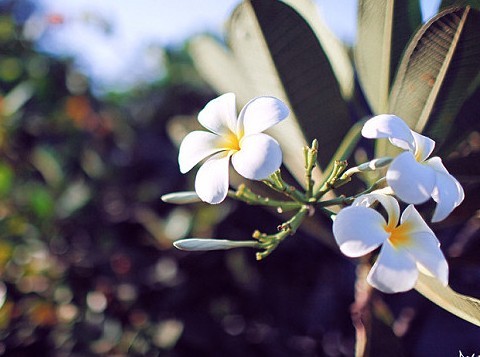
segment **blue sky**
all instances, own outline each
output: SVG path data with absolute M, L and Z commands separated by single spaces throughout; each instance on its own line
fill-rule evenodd
M 162 75 L 162 55 L 161 46 L 180 44 L 190 36 L 207 31 L 222 35 L 223 25 L 232 11 L 241 0 L 101 0 L 97 1 L 87 0 L 40 0 L 42 7 L 42 16 L 48 14 L 61 15 L 64 20 L 61 24 L 49 25 L 39 45 L 42 49 L 53 54 L 73 56 L 79 68 L 93 79 L 99 88 L 127 87 L 133 83 L 152 80 Z M 319 12 L 327 24 L 340 39 L 349 44 L 354 44 L 356 22 L 357 0 L 315 0 L 319 7 Z M 431 15 L 438 6 L 438 0 L 423 1 L 425 15 Z

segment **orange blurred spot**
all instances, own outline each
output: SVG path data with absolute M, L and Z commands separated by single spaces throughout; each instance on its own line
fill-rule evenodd
M 83 127 L 87 117 L 91 114 L 92 110 L 89 99 L 84 96 L 71 96 L 66 99 L 65 110 L 66 114 L 72 119 L 77 126 Z
M 61 14 L 57 13 L 51 13 L 53 14 L 48 14 L 46 17 L 47 23 L 54 25 L 57 25 L 64 24 L 65 21 L 65 17 Z
M 68 117 L 71 118 L 75 125 L 79 128 L 100 136 L 104 136 L 111 132 L 113 126 L 112 119 L 107 115 L 97 113 L 92 107 L 90 100 L 86 96 L 80 95 L 78 96 L 71 96 L 66 99 L 65 106 L 65 112 Z
M 55 310 L 52 304 L 44 302 L 38 302 L 31 307 L 28 312 L 30 319 L 35 325 L 42 326 L 54 325 L 57 321 L 57 315 Z

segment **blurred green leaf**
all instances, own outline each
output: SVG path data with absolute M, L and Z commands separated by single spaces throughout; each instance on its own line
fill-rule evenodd
M 45 147 L 36 147 L 32 154 L 31 160 L 34 166 L 39 170 L 46 182 L 50 185 L 54 187 L 58 186 L 63 180 L 63 172 L 56 153 L 52 149 Z
M 4 15 L 0 16 L 0 42 L 6 42 L 12 39 L 15 33 L 15 26 L 12 20 L 9 16 L 2 16 Z
M 44 187 L 40 186 L 33 187 L 29 197 L 30 203 L 30 207 L 36 215 L 40 218 L 45 218 L 51 216 L 54 212 L 54 202 L 53 198 L 49 192 Z
M 0 60 L 0 80 L 7 82 L 12 82 L 16 80 L 22 75 L 23 69 L 22 62 L 18 59 L 14 57 L 8 57 Z
M 437 15 L 420 29 L 410 44 L 403 58 L 391 93 L 389 111 L 403 118 L 414 131 L 423 132 L 438 142 L 442 142 L 448 133 L 463 103 L 473 91 L 471 85 L 477 85 L 476 81 L 471 81 L 479 75 L 480 67 L 480 12 L 467 7 L 463 8 L 448 9 Z
M 359 79 L 372 110 L 376 114 L 386 113 L 388 106 L 388 95 L 390 91 L 392 80 L 396 72 L 401 55 L 412 34 L 421 23 L 421 14 L 418 0 L 397 1 L 393 0 L 361 0 L 359 4 L 357 44 L 355 48 L 355 61 L 358 72 Z
M 70 184 L 65 190 L 62 194 L 57 201 L 56 207 L 56 211 L 57 215 L 61 218 L 65 218 L 69 216 L 77 210 L 84 206 L 91 198 L 91 190 L 89 186 L 82 180 L 78 180 Z
M 14 88 L 4 97 L 2 101 L 2 105 L 0 108 L 0 115 L 9 116 L 15 114 L 34 94 L 34 88 L 33 84 L 29 81 L 24 81 L 19 84 Z
M 3 163 L 0 163 L 0 197 L 5 197 L 11 190 L 13 184 L 14 176 L 13 170 L 7 165 Z

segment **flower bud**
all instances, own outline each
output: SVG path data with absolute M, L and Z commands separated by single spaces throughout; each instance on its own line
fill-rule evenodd
M 231 241 L 229 240 L 211 239 L 191 238 L 189 239 L 184 239 L 176 241 L 172 244 L 178 249 L 188 251 L 199 251 L 222 250 L 226 250 L 228 249 L 246 247 L 257 248 L 260 244 L 256 241 Z
M 161 196 L 161 200 L 167 203 L 178 204 L 185 204 L 201 202 L 201 200 L 195 191 L 184 191 L 182 192 L 175 192 L 167 194 Z

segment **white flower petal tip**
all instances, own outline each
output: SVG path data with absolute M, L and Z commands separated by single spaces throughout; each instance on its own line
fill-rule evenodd
M 174 247 L 181 250 L 188 251 L 203 251 L 222 250 L 226 250 L 236 248 L 248 247 L 253 248 L 258 248 L 258 241 L 235 241 L 215 239 L 190 238 L 188 239 L 184 239 L 173 242 Z
M 260 96 L 262 97 L 257 97 L 248 102 L 242 110 L 239 116 L 239 131 L 243 130 L 245 135 L 257 134 L 279 123 L 288 117 L 289 113 L 288 107 L 280 100 L 274 97 L 266 96 Z
M 384 138 L 400 140 L 402 142 L 394 142 L 393 144 L 406 150 L 414 145 L 414 138 L 407 124 L 402 119 L 397 116 L 389 114 L 382 114 L 369 119 L 364 125 L 362 129 L 362 137 L 375 139 Z
M 184 191 L 182 192 L 175 192 L 167 194 L 161 196 L 161 200 L 166 203 L 177 204 L 185 204 L 201 202 L 202 201 L 195 191 Z
M 376 193 L 363 196 L 356 199 L 351 207 L 345 208 L 338 213 L 333 224 L 333 233 L 337 243 L 344 254 L 351 257 L 359 257 L 372 251 L 377 247 L 382 245 L 379 255 L 367 278 L 368 283 L 385 293 L 396 293 L 410 290 L 415 286 L 418 276 L 418 269 L 425 269 L 428 273 L 441 281 L 444 285 L 448 284 L 448 265 L 440 247 L 438 240 L 413 205 L 407 206 L 400 219 L 398 202 L 392 197 Z M 380 214 L 370 207 L 377 200 L 384 208 L 388 216 L 387 222 Z
M 388 138 L 392 144 L 407 151 L 394 158 L 389 167 L 386 176 L 387 182 L 398 198 L 407 203 L 414 204 L 420 204 L 432 198 L 438 203 L 431 221 L 435 223 L 444 219 L 463 201 L 464 195 L 463 189 L 456 179 L 450 175 L 438 157 L 428 158 L 435 148 L 435 141 L 409 129 L 407 124 L 400 118 L 394 115 L 383 114 L 372 118 L 365 123 L 362 129 L 362 136 L 369 138 Z
M 236 101 L 234 93 L 226 93 L 210 101 L 198 114 L 198 119 L 201 125 L 212 132 L 219 135 L 226 134 L 229 132 L 235 132 L 236 122 L 237 122 L 236 115 Z
M 256 97 L 241 110 L 238 120 L 236 116 L 235 97 L 234 93 L 227 93 L 209 102 L 198 116 L 199 123 L 211 132 L 199 131 L 191 132 L 185 137 L 180 146 L 178 160 L 181 172 L 186 173 L 201 161 L 206 160 L 198 171 L 195 182 L 195 190 L 202 201 L 217 205 L 227 197 L 229 182 L 229 163 L 231 157 L 234 168 L 246 179 L 259 180 L 267 178 L 281 166 L 282 160 L 282 153 L 278 142 L 269 136 L 261 132 L 282 121 L 288 116 L 289 111 L 286 105 L 278 99 L 273 97 Z

